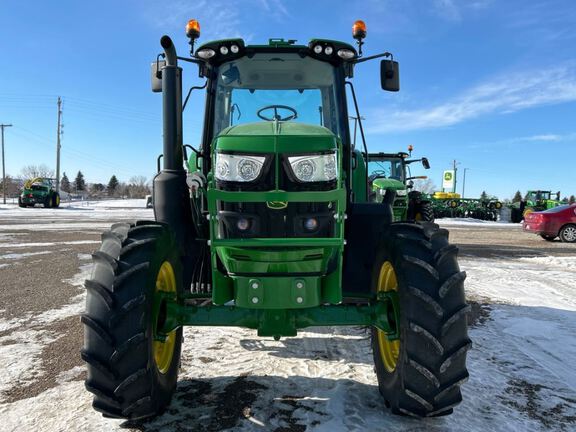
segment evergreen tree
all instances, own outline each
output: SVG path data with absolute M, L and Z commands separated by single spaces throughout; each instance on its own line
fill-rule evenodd
M 74 182 L 75 187 L 76 191 L 84 191 L 86 188 L 86 184 L 84 179 L 84 175 L 80 172 L 82 171 L 78 171 L 77 175 Z
M 488 196 L 486 192 L 487 191 L 483 191 L 480 197 L 480 200 L 488 200 Z
M 70 192 L 70 182 L 65 172 L 64 171 L 60 182 L 60 189 L 65 192 Z
M 518 190 L 515 194 L 512 200 L 513 203 L 522 201 L 522 195 L 520 191 Z
M 114 175 L 112 175 L 107 186 L 108 195 L 111 196 L 113 196 L 116 192 L 118 188 L 119 182 L 116 176 Z
M 571 195 L 569 199 L 569 203 L 572 204 L 574 204 L 576 201 L 576 197 L 573 195 Z

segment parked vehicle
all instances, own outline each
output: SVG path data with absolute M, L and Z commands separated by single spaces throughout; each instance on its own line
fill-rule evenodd
M 424 157 L 419 159 L 408 159 L 409 153 L 400 152 L 395 154 L 383 153 L 372 153 L 368 155 L 368 180 L 371 196 L 370 201 L 382 202 L 390 198 L 385 195 L 393 193 L 392 205 L 394 214 L 394 221 L 434 221 L 433 210 L 429 200 L 423 196 L 421 192 L 412 190 L 414 184 L 413 179 L 426 179 L 426 176 L 411 176 L 410 165 L 415 162 L 421 162 L 424 169 L 429 169 L 430 165 L 428 159 Z
M 47 208 L 57 208 L 60 204 L 60 196 L 54 187 L 55 179 L 39 177 L 26 181 L 20 195 L 19 194 L 18 203 L 19 207 L 32 207 L 36 204 L 40 204 Z
M 536 233 L 546 240 L 551 241 L 559 237 L 562 242 L 576 243 L 576 204 L 560 206 L 543 211 L 533 212 L 526 214 L 523 225 L 524 231 Z

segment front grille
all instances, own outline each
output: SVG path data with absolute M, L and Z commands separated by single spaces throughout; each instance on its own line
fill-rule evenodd
M 335 207 L 334 203 L 288 203 L 285 209 L 270 209 L 267 203 L 227 203 L 221 202 L 218 206 L 219 210 L 218 214 L 219 234 L 220 239 L 243 238 L 291 238 L 314 237 L 334 237 L 334 221 Z M 310 230 L 306 228 L 305 221 L 311 218 L 316 219 L 317 228 Z M 241 226 L 247 226 L 246 230 L 239 228 L 239 220 Z

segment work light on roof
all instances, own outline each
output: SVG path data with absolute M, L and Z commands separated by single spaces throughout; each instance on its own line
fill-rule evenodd
M 198 51 L 197 54 L 198 57 L 206 60 L 211 58 L 215 56 L 216 54 L 216 52 L 212 49 L 206 48 L 208 49 L 203 49 Z

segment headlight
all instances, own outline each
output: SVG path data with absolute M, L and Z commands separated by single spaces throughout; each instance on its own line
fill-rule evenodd
M 399 196 L 405 196 L 407 195 L 407 191 L 405 190 L 396 190 L 396 195 Z
M 331 154 L 308 156 L 300 156 L 288 157 L 288 161 L 295 176 L 300 182 L 310 182 L 329 181 L 337 178 L 338 171 L 336 153 L 331 153 Z
M 262 169 L 265 158 L 264 156 L 242 155 L 237 155 L 217 153 L 216 155 L 215 174 L 216 179 L 223 181 L 248 182 L 257 179 Z

